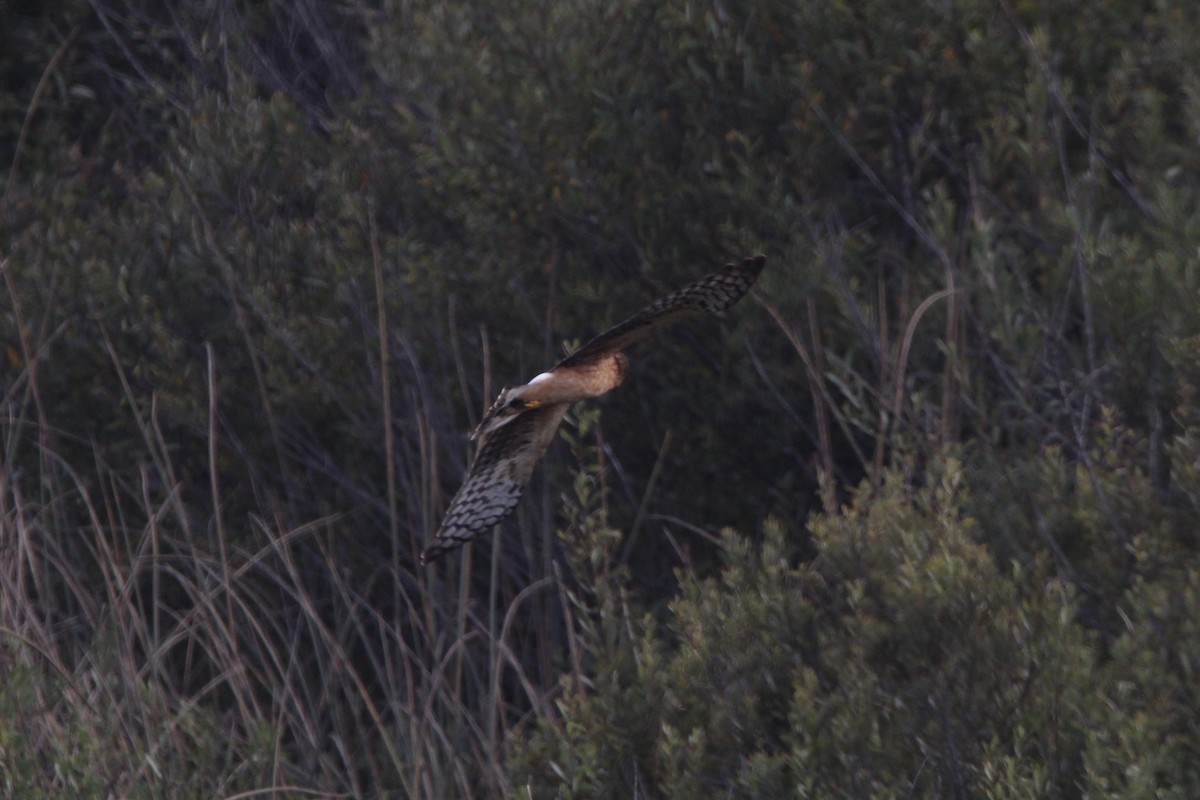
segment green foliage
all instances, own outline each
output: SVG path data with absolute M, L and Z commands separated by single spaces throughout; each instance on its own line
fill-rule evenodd
M 218 715 L 192 707 L 170 709 L 171 702 L 157 687 L 127 683 L 117 663 L 103 663 L 74 675 L 47 675 L 44 664 L 23 663 L 16 649 L 5 646 L 0 651 L 0 714 L 6 722 L 0 737 L 0 782 L 5 796 L 15 800 L 54 797 L 100 797 L 115 793 L 132 798 L 224 796 L 272 783 L 271 750 L 274 736 L 265 728 L 246 740 L 229 734 Z
M 962 465 L 952 460 L 929 471 L 930 484 L 913 493 L 894 471 L 879 492 L 862 491 L 850 506 L 811 523 L 820 553 L 812 563 L 795 565 L 783 526 L 770 522 L 760 549 L 729 532 L 724 538 L 727 562 L 716 579 L 680 575 L 682 586 L 666 625 L 642 624 L 633 642 L 583 640 L 597 654 L 596 684 L 561 699 L 562 726 L 544 724 L 512 757 L 513 776 L 526 781 L 513 796 L 586 798 L 618 796 L 835 797 L 984 796 L 991 797 L 1190 796 L 1196 789 L 1193 691 L 1195 569 L 1178 568 L 1169 584 L 1152 591 L 1142 581 L 1118 601 L 1126 609 L 1140 609 L 1104 656 L 1078 617 L 1078 601 L 1068 582 L 1046 577 L 1042 567 L 1000 566 L 978 539 L 978 524 L 967 514 Z
M 5 632 L 1 779 L 9 792 L 121 793 L 149 769 L 183 792 L 211 795 L 285 784 L 356 795 L 737 796 L 1196 797 L 1196 518 L 1200 507 L 1200 149 L 1200 19 L 1186 2 L 965 0 L 947 4 L 542 0 L 499 6 L 472 0 L 359 4 L 74 0 L 0 10 L 0 140 L 5 170 L 0 205 L 0 444 L 0 626 Z M 769 258 L 757 298 L 635 351 L 630 381 L 609 399 L 582 409 L 499 537 L 426 571 L 414 561 L 469 462 L 465 434 L 495 391 L 554 364 L 564 339 L 585 337 L 718 264 L 761 249 Z

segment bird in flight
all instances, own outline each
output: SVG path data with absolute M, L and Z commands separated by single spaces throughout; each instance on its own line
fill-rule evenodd
M 471 436 L 479 445 L 464 482 L 449 506 L 434 540 L 419 556 L 424 565 L 486 532 L 512 512 L 532 474 L 533 468 L 549 445 L 570 404 L 603 395 L 620 384 L 628 372 L 629 358 L 621 351 L 636 342 L 687 317 L 705 313 L 719 314 L 742 298 L 757 279 L 766 257 L 758 254 L 706 276 L 656 301 L 626 320 L 600 334 L 546 372 L 537 375 L 525 385 L 503 389 Z

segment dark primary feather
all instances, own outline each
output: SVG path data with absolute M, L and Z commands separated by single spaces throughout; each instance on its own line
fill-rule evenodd
M 538 460 L 549 444 L 567 409 L 567 404 L 556 404 L 527 411 L 486 436 L 480 445 L 463 484 L 448 509 L 434 541 L 421 555 L 421 563 L 427 563 L 470 540 L 502 520 L 515 508 Z
M 722 270 L 712 273 L 653 303 L 623 322 L 601 333 L 557 364 L 555 368 L 576 366 L 623 349 L 658 330 L 673 324 L 687 317 L 703 313 L 718 313 L 730 307 L 745 295 L 757 278 L 765 262 L 765 256 L 758 255 L 744 259 L 740 265 L 729 264 Z

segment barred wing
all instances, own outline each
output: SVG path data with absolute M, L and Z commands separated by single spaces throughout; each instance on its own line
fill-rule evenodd
M 426 564 L 486 532 L 512 512 L 519 500 L 536 464 L 549 445 L 568 408 L 567 403 L 539 407 L 525 411 L 511 422 L 493 431 L 482 441 L 461 487 L 450 504 L 433 543 L 421 553 L 421 563 Z
M 687 317 L 705 313 L 718 313 L 730 307 L 743 297 L 756 280 L 765 262 L 765 256 L 757 255 L 746 259 L 739 265 L 729 264 L 724 269 L 708 275 L 657 301 L 623 322 L 598 335 L 556 365 L 555 369 L 585 364 L 619 351 L 644 338 Z

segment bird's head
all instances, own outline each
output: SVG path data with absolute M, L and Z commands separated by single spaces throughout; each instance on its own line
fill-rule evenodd
M 536 401 L 523 400 L 522 396 L 528 388 L 528 385 L 513 387 L 504 387 L 470 436 L 472 440 L 478 439 L 481 435 L 486 434 L 505 424 L 521 411 L 539 405 Z

